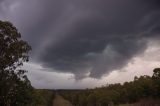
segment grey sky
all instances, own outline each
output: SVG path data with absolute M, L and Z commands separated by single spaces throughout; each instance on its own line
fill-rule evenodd
M 52 73 L 54 77 L 59 72 L 63 83 L 67 77 L 73 79 L 68 81 L 71 85 L 75 85 L 71 83 L 74 79 L 79 80 L 90 79 L 94 78 L 99 81 L 105 76 L 111 73 L 116 70 L 120 72 L 122 69 L 126 68 L 131 61 L 136 57 L 146 53 L 145 51 L 153 46 L 150 42 L 158 42 L 160 39 L 160 10 L 159 6 L 160 4 L 159 0 L 91 0 L 0 0 L 0 19 L 10 21 L 18 28 L 22 35 L 23 39 L 27 40 L 34 50 L 31 53 L 30 63 L 25 67 L 30 70 L 32 74 L 29 74 L 33 83 L 36 77 L 43 79 L 40 73 L 46 73 L 46 77 L 51 75 L 47 73 Z M 37 70 L 35 75 L 34 68 L 38 66 L 42 67 L 39 71 Z M 38 83 L 33 85 L 40 87 L 44 87 L 44 86 L 43 83 Z M 54 86 L 58 87 L 62 88 L 59 85 Z M 50 78 L 45 80 L 52 80 Z M 85 88 L 85 84 L 83 84 Z

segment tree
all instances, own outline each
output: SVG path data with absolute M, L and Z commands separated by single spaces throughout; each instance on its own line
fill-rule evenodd
M 153 76 L 152 77 L 154 81 L 154 84 L 155 96 L 160 98 L 160 68 L 155 68 L 153 71 Z
M 31 92 L 33 89 L 30 83 L 30 82 L 25 74 L 26 72 L 25 70 L 21 70 L 19 67 L 23 65 L 23 62 L 28 62 L 29 58 L 28 54 L 31 49 L 27 42 L 21 39 L 21 35 L 17 30 L 15 26 L 14 26 L 9 22 L 0 21 L 0 106 L 22 106 L 26 105 L 31 99 Z
M 156 79 L 160 79 L 160 68 L 156 68 L 153 70 L 153 74 L 152 78 Z

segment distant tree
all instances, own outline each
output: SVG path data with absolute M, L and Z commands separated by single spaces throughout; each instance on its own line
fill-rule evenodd
M 74 106 L 109 106 L 122 104 L 126 104 L 130 103 L 132 104 L 141 101 L 145 100 L 146 105 L 147 104 L 148 100 L 155 101 L 152 99 L 156 99 L 159 101 L 160 97 L 160 68 L 157 68 L 153 70 L 153 76 L 151 77 L 147 75 L 143 75 L 139 77 L 135 76 L 133 81 L 127 82 L 126 82 L 123 84 L 117 83 L 113 84 L 109 84 L 105 86 L 99 87 L 92 89 L 88 89 L 80 91 L 66 91 L 62 93 L 63 95 L 64 93 L 67 98 L 65 99 L 72 100 L 74 101 L 71 101 Z M 157 102 L 157 104 L 156 101 L 152 105 L 156 104 L 159 106 L 160 106 L 160 102 Z M 75 99 L 69 99 L 73 97 Z M 69 95 L 71 96 L 66 96 Z M 149 106 L 151 106 L 150 104 Z
M 79 101 L 78 99 L 79 103 L 78 102 L 79 106 L 86 106 L 87 104 L 87 97 L 84 93 L 80 95 L 79 96 Z
M 19 67 L 23 65 L 23 62 L 28 62 L 29 57 L 28 54 L 31 49 L 31 48 L 25 40 L 24 42 L 21 38 L 21 35 L 17 30 L 15 26 L 14 26 L 9 22 L 0 21 L 0 106 L 24 106 L 29 102 L 30 102 L 32 98 L 31 97 L 33 88 L 32 87 L 30 83 L 30 82 L 25 74 L 26 72 L 25 70 L 21 70 Z
M 160 68 L 155 68 L 153 71 L 153 76 L 152 77 L 156 79 L 160 79 Z
M 160 98 L 160 68 L 155 68 L 153 71 L 153 76 L 152 77 L 154 81 L 154 84 L 155 96 Z
M 97 102 L 97 99 L 96 94 L 92 93 L 88 96 L 87 100 L 88 102 L 88 106 L 96 106 Z

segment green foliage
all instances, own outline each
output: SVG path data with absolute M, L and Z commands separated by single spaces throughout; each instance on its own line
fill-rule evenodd
M 53 92 L 48 90 L 35 90 L 32 86 L 25 73 L 28 71 L 22 70 L 19 67 L 23 65 L 23 62 L 28 62 L 29 58 L 28 54 L 31 49 L 27 42 L 21 39 L 21 35 L 17 30 L 10 22 L 6 22 L 0 21 L 0 106 L 46 106 L 50 106 L 52 102 L 53 96 Z
M 154 81 L 154 86 L 155 90 L 154 88 L 155 94 L 155 96 L 160 98 L 160 68 L 156 68 L 152 71 L 154 72 L 152 77 Z
M 156 79 L 160 79 L 160 68 L 156 68 L 152 71 L 154 72 L 152 78 Z
M 156 68 L 153 72 L 154 72 L 152 77 L 146 75 L 134 78 L 134 81 L 128 82 L 123 83 L 125 84 L 118 84 L 120 83 L 114 84 L 112 84 L 98 88 L 93 89 L 81 90 L 73 90 L 59 91 L 61 95 L 70 101 L 73 105 L 78 106 L 106 106 L 111 105 L 114 103 L 115 105 L 122 104 L 134 103 L 139 101 L 143 99 L 151 98 L 158 99 L 160 98 L 160 68 Z
M 31 47 L 25 41 L 21 40 L 21 35 L 17 30 L 11 23 L 7 22 L 0 21 L 0 106 L 9 106 L 7 105 L 16 106 L 24 106 L 31 102 L 33 98 L 32 94 L 33 90 L 32 86 L 31 86 L 30 82 L 25 74 L 25 72 L 27 71 L 18 69 L 18 67 L 23 65 L 23 62 L 27 62 L 29 58 L 28 54 L 31 49 Z
M 31 49 L 31 48 L 25 41 L 21 40 L 21 34 L 17 31 L 16 27 L 14 27 L 11 23 L 7 22 L 0 21 L 0 64 L 1 62 L 0 67 L 1 70 L 7 69 L 6 68 L 10 70 L 14 70 L 19 66 L 23 65 L 23 62 L 27 62 L 29 57 L 28 54 L 28 53 Z
M 33 92 L 34 97 L 34 101 L 31 101 L 33 102 L 29 105 L 32 106 L 51 106 L 52 104 L 52 100 L 53 102 L 54 96 L 55 96 L 54 91 L 42 89 L 38 89 L 34 90 L 34 94 Z

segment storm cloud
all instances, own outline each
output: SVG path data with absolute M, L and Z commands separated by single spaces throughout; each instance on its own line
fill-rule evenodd
M 18 28 L 21 33 L 22 31 L 23 38 L 27 40 L 31 45 L 33 49 L 31 56 L 32 60 L 38 63 L 41 63 L 44 68 L 49 68 L 57 72 L 64 73 L 70 73 L 74 74 L 76 79 L 81 79 L 86 77 L 101 78 L 104 74 L 108 74 L 114 70 L 120 69 L 127 65 L 128 62 L 134 57 L 144 52 L 148 46 L 148 41 L 152 41 L 156 40 L 160 38 L 160 4 L 159 0 L 151 0 L 153 1 L 145 0 L 13 0 L 12 2 L 8 0 L 0 0 L 1 9 L 2 13 L 0 15 L 2 19 L 6 19 L 14 23 Z

